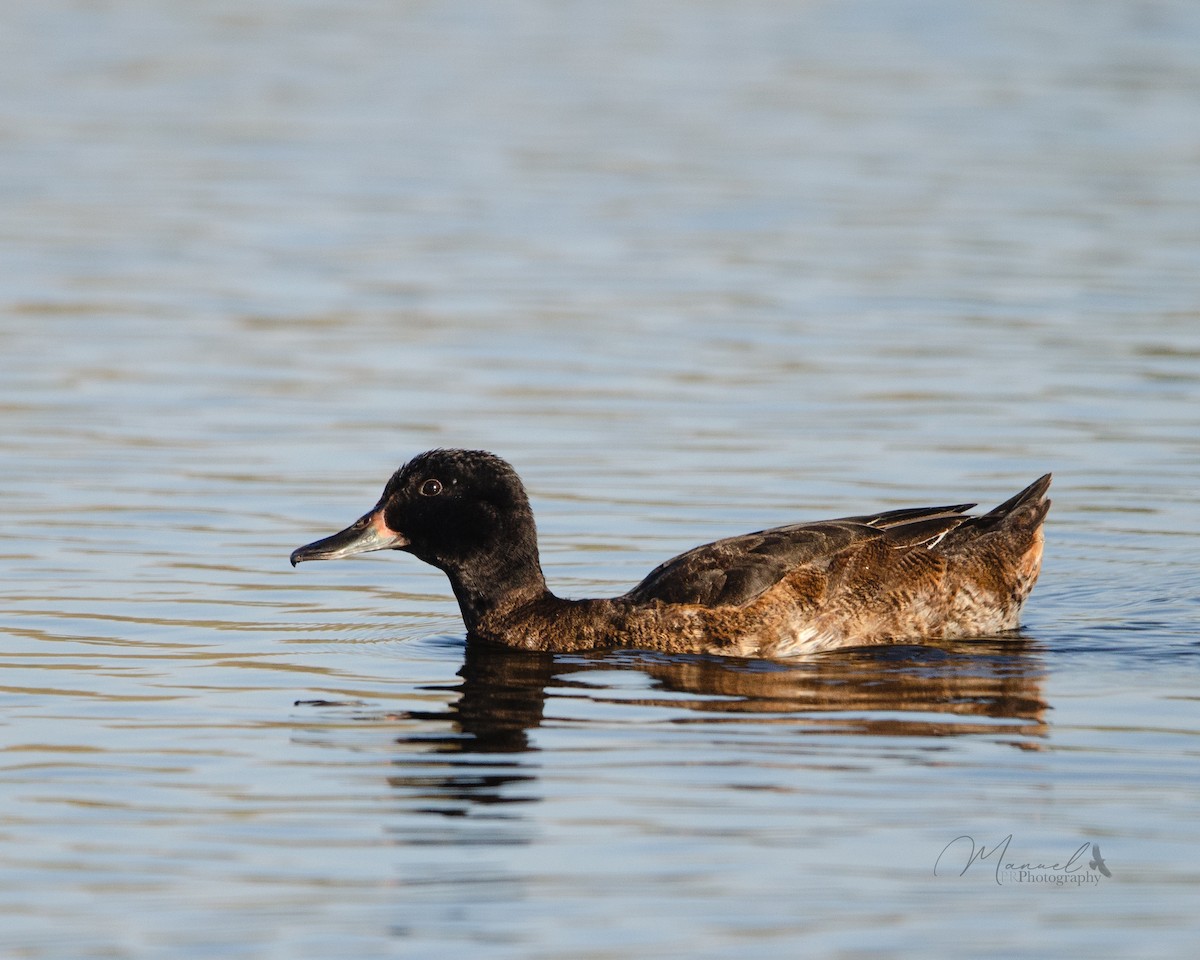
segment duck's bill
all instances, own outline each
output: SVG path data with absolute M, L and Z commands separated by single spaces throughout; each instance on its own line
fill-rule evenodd
M 390 529 L 385 523 L 382 510 L 376 510 L 363 516 L 352 525 L 333 535 L 301 547 L 292 552 L 290 560 L 293 567 L 300 562 L 314 560 L 332 560 L 368 552 L 389 549 L 399 549 L 408 545 L 408 540 L 401 534 Z

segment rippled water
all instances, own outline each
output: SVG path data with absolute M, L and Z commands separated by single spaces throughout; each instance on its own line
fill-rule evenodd
M 16 957 L 661 957 L 1191 955 L 1196 938 L 1198 762 L 1200 275 L 1200 9 L 1189 3 L 625 4 L 163 3 L 10 3 L 0 59 L 0 503 L 0 955 Z M 290 570 L 288 551 L 359 516 L 401 460 L 432 445 L 485 446 L 515 462 L 531 489 L 551 585 L 571 596 L 622 591 L 665 557 L 707 539 L 778 523 L 908 504 L 1003 499 L 1047 469 L 1056 472 L 1045 567 L 1019 639 L 844 652 L 786 664 L 622 652 L 554 657 L 469 649 L 442 575 L 398 554 Z M 1096 843 L 1111 875 L 1088 866 Z

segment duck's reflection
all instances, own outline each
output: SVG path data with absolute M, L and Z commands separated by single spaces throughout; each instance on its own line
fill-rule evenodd
M 435 722 L 443 733 L 431 734 L 428 728 L 398 742 L 424 754 L 424 770 L 391 777 L 394 786 L 431 791 L 451 811 L 467 804 L 509 803 L 535 799 L 531 793 L 513 786 L 536 779 L 536 730 L 546 722 L 589 723 L 596 709 L 662 708 L 669 722 L 776 724 L 827 734 L 923 737 L 989 735 L 1024 749 L 1036 749 L 1046 733 L 1043 662 L 1035 640 L 1015 635 L 1002 639 L 931 645 L 874 647 L 836 653 L 795 662 L 755 661 L 623 651 L 570 655 L 527 652 L 468 644 L 457 697 L 445 711 L 407 714 L 412 719 Z M 640 681 L 615 687 L 597 673 L 595 682 L 587 674 L 611 670 Z M 429 770 L 430 753 L 443 755 L 440 774 Z M 581 719 L 577 705 L 582 697 L 589 707 Z
M 747 660 L 623 651 L 568 655 L 523 653 L 470 645 L 461 671 L 461 694 L 452 719 L 468 738 L 461 747 L 482 752 L 529 749 L 528 732 L 539 726 L 556 691 L 584 687 L 592 701 L 687 710 L 698 720 L 742 719 L 756 722 L 777 721 L 856 733 L 938 736 L 1004 732 L 1035 738 L 1044 735 L 1046 706 L 1041 689 L 1044 672 L 1034 641 L 1022 637 L 954 644 L 862 648 L 795 662 Z M 608 696 L 605 685 L 585 682 L 587 671 L 637 671 L 650 681 L 643 692 Z

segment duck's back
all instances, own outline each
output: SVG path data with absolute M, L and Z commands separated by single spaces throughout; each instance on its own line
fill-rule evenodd
M 909 509 L 780 527 L 712 542 L 675 557 L 653 571 L 623 598 L 634 604 L 693 605 L 727 615 L 738 609 L 776 620 L 774 607 L 788 611 L 821 646 L 912 636 L 960 636 L 997 632 L 1015 627 L 1020 608 L 1036 580 L 1041 561 L 1041 527 L 1050 502 L 1043 497 L 1050 483 L 1049 474 L 985 515 L 965 515 L 974 504 Z
M 707 606 L 741 606 L 755 599 L 790 573 L 801 568 L 828 569 L 841 556 L 876 542 L 885 549 L 930 548 L 950 531 L 975 519 L 961 514 L 975 504 L 899 510 L 872 515 L 793 524 L 715 541 L 695 548 L 663 563 L 626 595 L 632 601 L 700 604 Z

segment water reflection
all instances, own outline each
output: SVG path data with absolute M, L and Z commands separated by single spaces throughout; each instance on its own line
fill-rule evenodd
M 388 778 L 392 785 L 436 801 L 431 808 L 443 813 L 463 813 L 465 806 L 528 801 L 537 792 L 513 787 L 531 786 L 538 776 L 528 756 L 538 750 L 534 733 L 547 722 L 604 722 L 595 712 L 612 703 L 625 724 L 633 716 L 655 724 L 786 724 L 805 732 L 897 737 L 997 736 L 1023 749 L 1036 749 L 1048 730 L 1043 685 L 1045 671 L 1036 640 L 1015 636 L 983 641 L 867 648 L 790 663 L 619 651 L 564 655 L 467 645 L 457 699 L 442 711 L 404 713 L 404 719 L 436 723 L 442 732 L 431 735 L 427 727 L 397 739 L 397 745 L 422 754 L 422 763 L 413 767 L 411 754 L 396 761 L 405 771 Z M 587 705 L 586 717 L 575 716 L 580 700 Z

